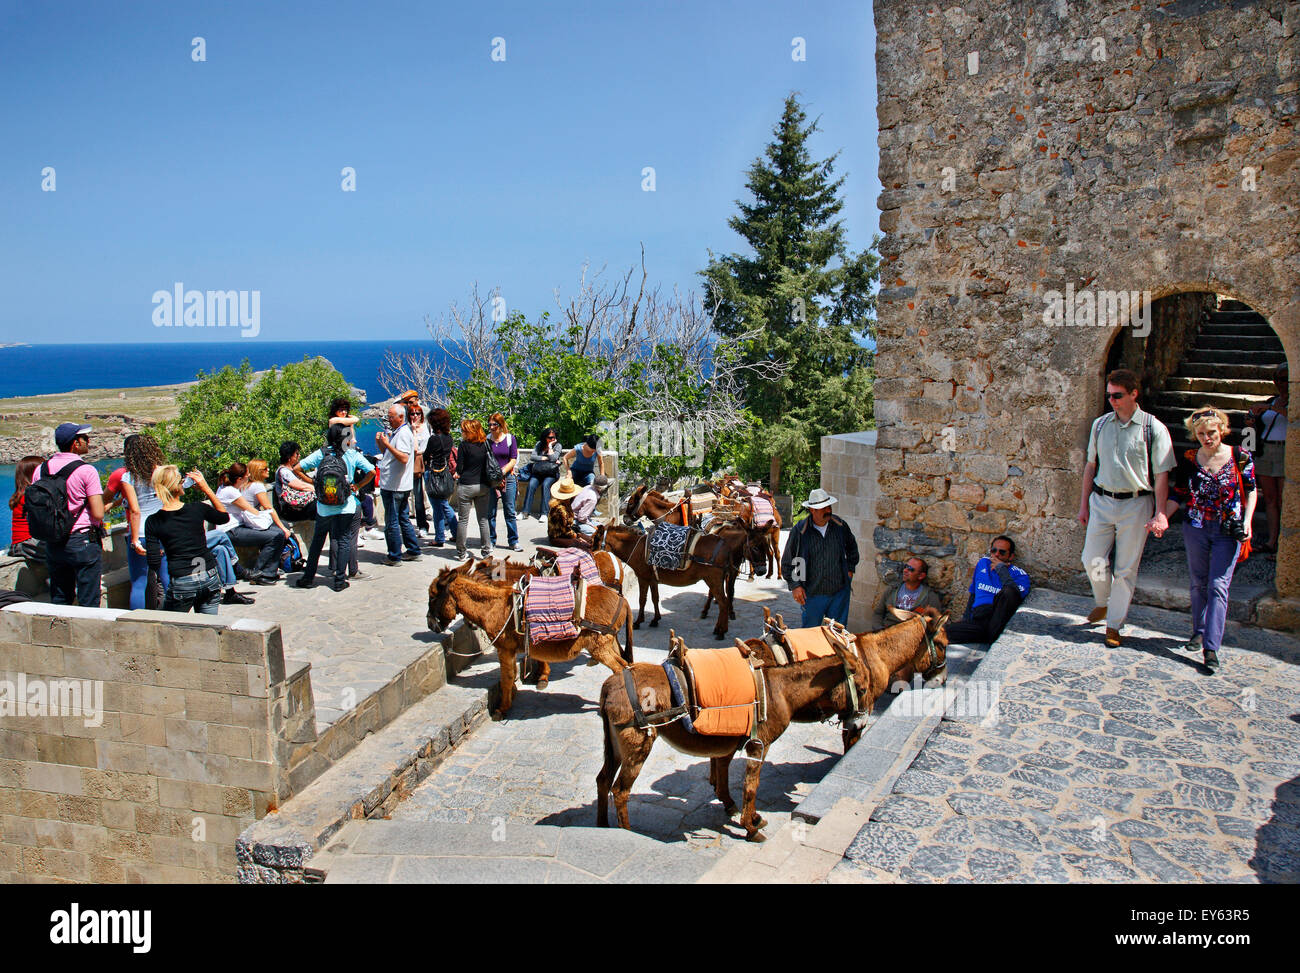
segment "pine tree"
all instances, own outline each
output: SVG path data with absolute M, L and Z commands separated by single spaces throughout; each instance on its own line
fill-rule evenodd
M 820 436 L 867 428 L 872 423 L 871 352 L 859 343 L 873 328 L 875 304 L 872 286 L 879 274 L 874 247 L 852 255 L 847 250 L 839 193 L 844 178 L 832 179 L 837 154 L 819 162 L 812 161 L 806 140 L 816 130 L 792 93 L 763 156 L 751 164 L 746 185 L 753 201 L 737 201 L 739 212 L 728 224 L 749 245 L 754 255 L 710 255 L 709 265 L 701 274 L 719 306 L 714 328 L 731 341 L 750 333 L 739 345 L 746 363 L 783 362 L 788 366 L 780 380 L 751 377 L 746 392 L 746 404 L 757 420 L 745 463 L 745 475 L 768 473 L 770 489 L 777 490 L 784 475 L 788 492 L 812 488 L 820 476 Z

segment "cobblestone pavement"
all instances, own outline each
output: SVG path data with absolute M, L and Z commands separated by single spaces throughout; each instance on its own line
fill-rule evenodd
M 305 590 L 294 587 L 298 572 L 275 586 L 237 586 L 257 599 L 253 606 L 221 606 L 220 615 L 280 622 L 287 665 L 309 661 L 319 731 L 374 693 L 431 648 L 434 638 L 427 628 L 427 588 L 433 576 L 444 566 L 456 563 L 453 543 L 440 548 L 426 548 L 422 559 L 391 567 L 383 563 L 387 549 L 383 539 L 364 539 L 358 561 L 365 578 L 352 582 L 349 588 L 337 593 L 329 587 L 328 546 L 322 556 L 314 588 Z M 530 519 L 520 522 L 521 543 L 527 550 L 522 555 L 497 548 L 496 555 L 527 559 L 534 549 L 536 540 L 545 538 L 545 524 Z M 471 527 L 469 551 L 477 553 L 477 527 Z M 504 521 L 498 523 L 499 538 L 504 541 Z
M 1219 674 L 1207 676 L 1198 659 L 1174 651 L 1186 635 L 1186 615 L 1135 607 L 1123 647 L 1107 650 L 1098 630 L 1081 625 L 1091 600 L 1039 590 L 1020 611 L 975 678 L 997 677 L 999 657 L 1010 660 L 1002 674 L 996 719 L 984 726 L 979 714 L 943 721 L 846 851 L 844 861 L 829 875 L 832 882 L 1233 882 L 1300 881 L 1300 642 L 1276 633 L 1230 625 Z
M 610 673 L 604 666 L 587 666 L 584 657 L 571 663 L 553 665 L 549 687 L 540 693 L 529 684 L 520 690 L 508 719 L 480 727 L 392 813 L 394 821 L 437 821 L 505 826 L 516 823 L 590 827 L 595 825 L 596 776 L 603 760 L 598 706 L 600 687 Z M 736 822 L 728 822 L 708 783 L 707 760 L 682 755 L 659 740 L 637 781 L 628 807 L 633 830 L 666 842 L 683 843 L 699 854 L 699 874 L 745 834 Z M 764 765 L 758 796 L 759 811 L 767 818 L 769 835 L 787 821 L 794 806 L 843 754 L 838 727 L 825 724 L 795 725 L 773 746 Z M 661 662 L 665 658 L 670 627 L 694 647 L 712 647 L 713 608 L 707 621 L 698 618 L 706 593 L 702 583 L 690 588 L 660 588 L 663 618 L 658 629 L 644 625 L 634 633 L 635 657 L 638 662 Z M 761 604 L 797 619 L 799 610 L 781 582 L 740 580 L 737 590 L 737 617 L 730 632 L 745 638 L 761 632 Z M 489 686 L 499 678 L 495 656 L 488 655 L 456 680 Z M 731 794 L 740 801 L 745 760 L 736 758 L 731 767 Z M 624 593 L 636 607 L 635 576 Z

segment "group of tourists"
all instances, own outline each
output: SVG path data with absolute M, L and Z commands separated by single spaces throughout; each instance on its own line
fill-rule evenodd
M 215 613 L 217 604 L 252 603 L 234 584 L 270 585 L 280 580 L 292 534 L 285 521 L 314 516 L 315 529 L 297 586 L 312 587 L 326 539 L 330 540 L 331 587 L 340 591 L 362 575 L 357 560 L 361 529 L 375 526 L 372 493 L 377 483 L 384 514 L 385 565 L 395 566 L 423 557 L 422 540 L 435 549 L 453 540 L 457 558 L 466 557 L 471 508 L 478 525 L 481 554 L 488 557 L 497 540 L 497 510 L 504 512 L 507 549 L 520 551 L 516 503 L 520 478 L 527 483 L 521 515 L 530 517 L 539 494 L 551 544 L 588 547 L 598 525 L 595 510 L 609 482 L 596 435 L 565 449 L 554 426 L 546 428 L 521 470 L 519 444 L 502 413 L 462 420 L 454 440 L 448 410 L 425 412 L 414 390 L 394 401 L 370 457 L 359 450 L 348 399 L 331 402 L 324 445 L 303 458 L 298 443 L 284 442 L 271 490 L 267 463 L 255 458 L 219 472 L 216 493 L 197 469 L 183 476 L 147 433 L 126 437 L 123 463 L 101 490 L 98 472 L 84 460 L 92 427 L 64 422 L 55 432 L 57 451 L 52 457 L 27 456 L 17 465 L 12 509 L 13 553 L 46 561 L 54 602 L 95 606 L 100 600 L 103 521 L 111 506 L 122 504 L 129 526 L 130 605 Z M 1217 670 L 1234 569 L 1252 550 L 1252 520 L 1261 483 L 1268 512 L 1269 538 L 1256 549 L 1275 552 L 1280 524 L 1283 444 L 1286 436 L 1287 374 L 1280 366 L 1275 397 L 1252 410 L 1256 452 L 1228 445 L 1229 416 L 1208 404 L 1185 420 L 1199 446 L 1178 460 L 1167 427 L 1139 407 L 1140 381 L 1129 369 L 1114 370 L 1105 379 L 1110 410 L 1091 425 L 1077 518 L 1086 528 L 1082 559 L 1095 598 L 1088 624 L 1105 623 L 1105 644 L 1120 646 L 1147 535 L 1162 536 L 1179 510 L 1190 581 L 1192 635 L 1181 648 L 1201 652 L 1206 669 Z M 806 627 L 829 617 L 846 624 L 858 549 L 851 528 L 831 511 L 836 499 L 818 488 L 803 504 L 810 515 L 792 529 L 780 561 Z M 1029 576 L 1014 564 L 1016 544 L 1000 534 L 974 565 L 965 616 L 947 624 L 949 642 L 995 641 L 1031 587 Z M 943 608 L 941 597 L 927 585 L 929 564 L 915 555 L 902 564 L 902 581 L 878 597 L 872 616 L 876 629 L 890 623 L 889 609 Z M 236 547 L 257 549 L 254 568 L 241 567 Z M 184 504 L 179 497 L 192 486 L 206 499 Z M 29 516 L 39 516 L 42 530 L 29 530 Z

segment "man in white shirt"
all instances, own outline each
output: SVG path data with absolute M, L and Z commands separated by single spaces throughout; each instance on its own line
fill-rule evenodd
M 395 403 L 388 410 L 388 420 L 392 433 L 390 437 L 381 432 L 376 435 L 376 443 L 380 452 L 379 467 L 379 484 L 385 517 L 384 527 L 387 546 L 387 557 L 385 563 L 391 566 L 400 564 L 404 560 L 418 560 L 421 556 L 419 541 L 409 517 L 407 503 L 413 487 L 416 443 L 403 406 Z M 403 541 L 407 547 L 406 554 L 402 553 Z

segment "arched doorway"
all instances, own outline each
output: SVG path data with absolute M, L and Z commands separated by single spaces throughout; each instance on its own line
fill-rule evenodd
M 1142 380 L 1141 406 L 1168 426 L 1178 458 L 1197 446 L 1184 421 L 1198 408 L 1210 404 L 1227 412 L 1233 430 L 1227 441 L 1240 446 L 1251 407 L 1267 402 L 1277 391 L 1278 367 L 1287 361 L 1283 344 L 1265 317 L 1241 301 L 1210 292 L 1182 292 L 1153 301 L 1145 321 L 1149 328 L 1122 327 L 1107 351 L 1104 373 L 1119 367 L 1131 368 Z M 1181 528 L 1177 522 L 1164 538 L 1149 538 L 1143 559 L 1135 602 L 1184 609 L 1187 598 L 1186 565 Z M 1276 552 L 1259 552 L 1235 571 L 1229 617 L 1244 621 L 1252 617 L 1254 604 L 1275 592 Z M 1263 545 L 1271 535 L 1268 514 L 1262 489 L 1253 524 L 1256 545 Z M 1285 442 L 1265 443 L 1266 468 L 1280 472 L 1273 485 L 1281 487 L 1280 471 Z M 1285 424 L 1273 434 L 1285 438 Z M 1280 518 L 1280 504 L 1273 515 Z

